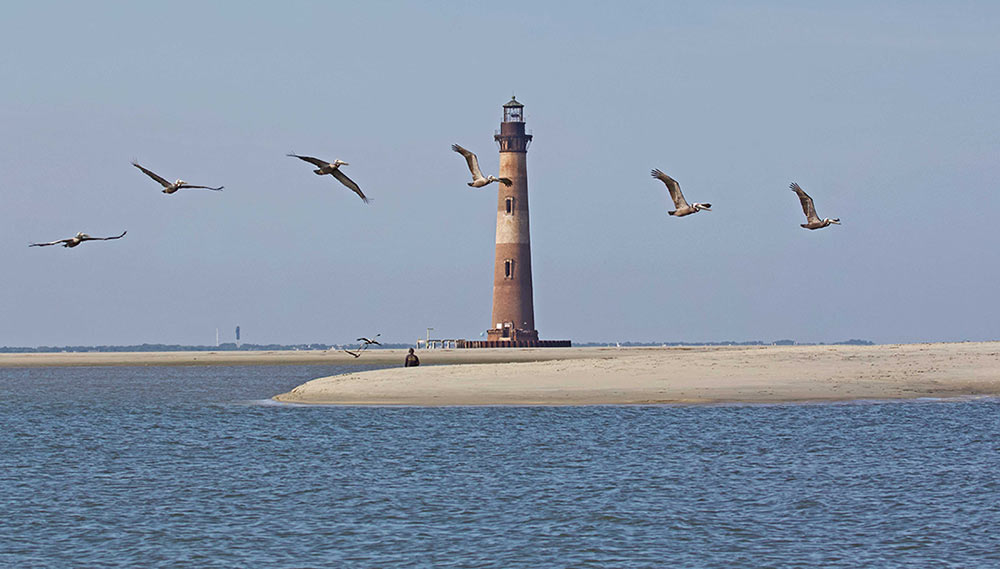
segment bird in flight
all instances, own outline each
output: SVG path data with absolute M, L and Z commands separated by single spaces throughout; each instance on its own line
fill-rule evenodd
M 659 179 L 665 184 L 676 209 L 667 213 L 672 216 L 680 217 L 696 213 L 700 211 L 711 211 L 711 204 L 707 203 L 696 203 L 689 205 L 682 193 L 678 182 L 658 169 L 653 169 L 651 172 L 652 177 Z
M 378 345 L 382 345 L 375 338 L 379 338 L 380 334 L 376 334 L 374 338 L 360 337 L 357 341 L 361 342 L 357 351 L 343 350 L 347 353 L 355 357 L 356 358 L 360 357 L 362 352 L 368 348 L 368 346 L 373 344 Z
M 315 174 L 320 175 L 330 174 L 345 186 L 353 191 L 361 198 L 364 203 L 369 203 L 369 198 L 367 198 L 358 185 L 340 170 L 340 166 L 345 166 L 350 164 L 338 159 L 331 163 L 314 157 L 298 155 L 291 153 L 286 156 L 294 157 L 312 164 L 319 168 L 313 170 Z
M 132 165 L 139 169 L 148 176 L 158 182 L 164 189 L 161 191 L 166 194 L 171 194 L 181 189 L 205 189 L 215 191 L 219 191 L 223 190 L 224 186 L 216 187 L 212 187 L 188 184 L 186 181 L 179 179 L 172 183 L 163 178 L 150 170 L 142 166 L 133 160 Z
M 378 345 L 382 344 L 375 339 L 371 339 L 366 337 L 362 337 L 357 339 L 357 341 L 362 342 L 365 346 L 373 344 Z M 376 334 L 375 338 L 379 337 L 381 334 Z
M 48 246 L 62 244 L 63 247 L 71 248 L 76 246 L 85 241 L 98 240 L 113 240 L 122 238 L 126 234 L 125 230 L 121 235 L 109 237 L 93 237 L 87 234 L 80 232 L 73 237 L 45 243 L 34 243 L 29 245 L 29 247 L 36 246 Z
M 452 144 L 452 150 L 464 156 L 467 162 L 470 171 L 472 175 L 473 181 L 466 184 L 471 187 L 478 188 L 485 186 L 493 182 L 499 182 L 509 187 L 512 183 L 511 179 L 505 177 L 499 178 L 491 175 L 487 177 L 484 176 L 479 166 L 477 156 L 470 151 L 457 144 Z
M 798 184 L 793 182 L 788 187 L 797 194 L 800 200 L 803 211 L 807 219 L 807 224 L 800 224 L 801 227 L 812 230 L 823 228 L 833 224 L 841 225 L 839 218 L 825 218 L 821 220 L 818 216 L 816 212 L 813 200 L 809 195 L 804 192 Z

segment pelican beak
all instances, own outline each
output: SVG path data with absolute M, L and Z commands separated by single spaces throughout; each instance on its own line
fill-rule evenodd
M 831 221 L 833 222 L 832 223 L 839 225 L 841 225 L 841 223 L 839 219 L 835 219 Z

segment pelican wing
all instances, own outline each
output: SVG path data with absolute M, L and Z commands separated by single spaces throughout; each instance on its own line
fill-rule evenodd
M 113 240 L 122 238 L 128 231 L 123 231 L 123 233 L 117 236 L 105 237 L 97 237 L 85 236 L 81 238 L 81 241 L 96 240 Z
M 466 160 L 474 181 L 485 177 L 481 171 L 478 162 L 477 156 L 473 153 L 457 144 L 453 144 L 452 147 L 453 151 L 462 154 Z
M 148 176 L 153 179 L 159 183 L 164 187 L 167 187 L 171 185 L 171 183 L 150 170 L 146 169 L 135 161 L 132 161 L 132 165 L 139 169 Z
M 72 238 L 68 238 L 45 243 L 33 243 L 29 245 L 29 247 L 36 246 L 50 246 L 64 243 L 68 242 L 72 240 Z
M 322 160 L 314 157 L 299 155 L 292 153 L 286 155 L 290 157 L 295 157 L 299 159 L 313 164 L 318 167 L 323 167 L 329 165 L 329 163 Z
M 340 169 L 336 169 L 330 174 L 347 187 L 360 196 L 364 203 L 368 203 L 369 199 L 364 194 L 358 185 L 343 173 Z
M 204 189 L 216 191 L 220 191 L 223 190 L 224 186 L 216 187 L 212 187 L 196 185 L 192 185 L 182 184 L 179 189 Z
M 809 195 L 804 192 L 798 184 L 793 182 L 789 187 L 798 195 L 804 213 L 807 218 L 807 222 L 819 222 L 820 220 L 815 209 L 813 200 Z
M 682 193 L 678 182 L 658 169 L 654 169 L 650 172 L 652 176 L 660 180 L 665 184 L 674 203 L 675 207 L 679 209 L 683 208 L 690 207 L 686 201 Z

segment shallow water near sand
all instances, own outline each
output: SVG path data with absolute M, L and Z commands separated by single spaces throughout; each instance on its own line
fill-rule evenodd
M 0 369 L 0 566 L 7 567 L 720 567 L 983 567 L 1000 565 L 1000 402 L 993 400 L 816 405 L 609 407 L 305 407 L 265 403 L 268 399 L 310 379 L 347 370 L 332 366 L 258 366 L 250 367 L 121 367 Z

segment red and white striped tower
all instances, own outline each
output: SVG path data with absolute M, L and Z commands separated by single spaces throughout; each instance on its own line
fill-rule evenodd
M 526 154 L 533 135 L 526 134 L 522 104 L 513 98 L 503 106 L 503 120 L 499 133 L 494 137 L 499 146 L 499 177 L 512 180 L 511 187 L 498 182 L 498 199 L 492 317 L 491 327 L 487 332 L 489 341 L 511 342 L 515 345 L 530 345 L 538 343 L 538 335 L 534 322 L 531 268 Z

